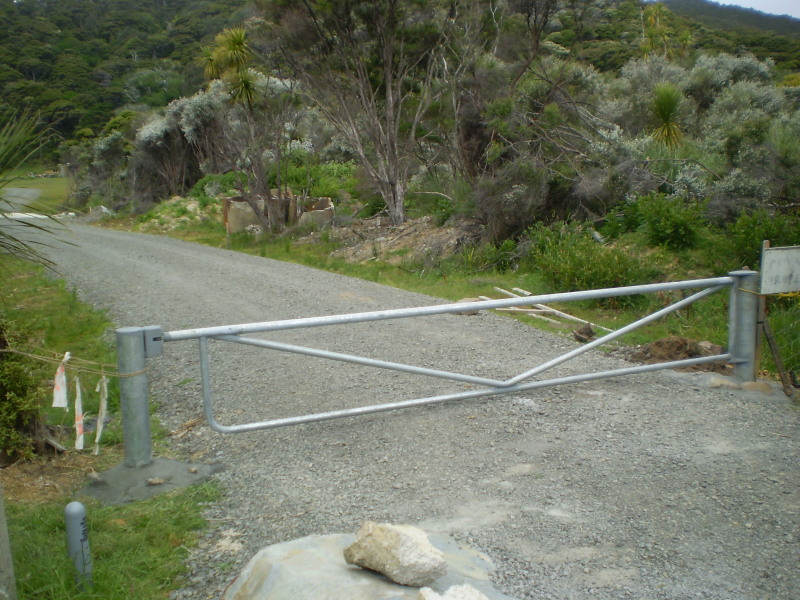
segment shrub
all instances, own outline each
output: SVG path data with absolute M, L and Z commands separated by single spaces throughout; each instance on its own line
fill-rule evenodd
M 514 239 L 506 239 L 500 245 L 486 244 L 479 246 L 466 246 L 462 249 L 460 260 L 466 273 L 470 273 L 493 270 L 504 273 L 517 267 L 522 250 Z
M 691 248 L 696 245 L 698 237 L 698 229 L 702 222 L 701 216 L 704 208 L 700 203 L 679 197 L 672 197 L 661 194 L 653 194 L 637 199 L 637 205 L 643 226 L 650 244 L 667 248 L 671 250 L 681 250 Z
M 39 388 L 28 358 L 0 351 L 0 454 L 5 454 L 12 460 L 33 458 L 34 452 L 34 442 L 31 436 L 40 417 Z M 8 347 L 8 325 L 0 319 L 0 350 Z
M 579 224 L 561 223 L 548 227 L 540 223 L 527 230 L 531 245 L 528 258 L 541 272 L 546 281 L 558 291 L 573 291 L 635 285 L 651 282 L 659 276 L 659 271 L 640 255 L 636 255 L 623 248 L 611 245 L 605 246 L 598 244 Z M 638 306 L 644 301 L 644 296 L 625 296 L 597 301 L 601 304 L 611 306 Z
M 769 240 L 773 247 L 795 245 L 800 243 L 800 216 L 772 212 L 765 209 L 758 209 L 742 213 L 737 220 L 728 227 L 729 240 L 732 246 L 732 253 L 739 266 L 746 265 L 754 268 L 760 261 L 762 244 L 763 240 Z
M 601 231 L 602 235 L 607 238 L 613 239 L 618 237 L 623 234 L 639 229 L 643 225 L 642 217 L 638 204 L 635 200 L 627 199 L 622 206 L 606 215 L 606 219 Z

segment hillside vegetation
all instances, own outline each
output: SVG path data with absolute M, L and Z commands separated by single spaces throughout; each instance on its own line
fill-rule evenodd
M 430 216 L 439 226 L 466 220 L 476 223 L 480 235 L 463 241 L 464 251 L 488 257 L 490 267 L 553 270 L 551 286 L 558 289 L 600 285 L 599 280 L 572 277 L 594 262 L 618 266 L 603 273 L 617 285 L 672 276 L 648 263 L 650 255 L 668 251 L 683 263 L 705 259 L 700 271 L 756 267 L 764 238 L 779 246 L 800 243 L 800 45 L 794 19 L 748 18 L 748 27 L 726 24 L 741 12 L 719 11 L 711 3 L 644 3 L 637 0 L 531 0 L 338 2 L 287 0 L 261 0 L 249 4 L 143 3 L 128 11 L 113 2 L 61 3 L 55 11 L 28 0 L 2 5 L 11 29 L 28 35 L 26 46 L 5 44 L 9 92 L 23 83 L 42 108 L 47 87 L 61 85 L 51 97 L 75 102 L 74 123 L 51 118 L 65 138 L 55 153 L 73 177 L 71 205 L 81 210 L 100 204 L 138 215 L 172 197 L 193 195 L 202 207 L 231 196 L 249 206 L 263 237 L 289 232 L 316 197 L 330 197 L 336 206 L 335 226 L 376 214 L 399 227 L 410 217 Z M 23 62 L 20 55 L 48 47 L 53 59 Z M 22 97 L 9 93 L 7 107 Z M 551 267 L 569 258 L 570 268 Z

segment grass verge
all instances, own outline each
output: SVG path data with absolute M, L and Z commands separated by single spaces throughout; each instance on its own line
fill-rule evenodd
M 218 490 L 215 484 L 207 483 L 164 494 L 152 499 L 122 506 L 105 507 L 92 504 L 87 504 L 87 519 L 93 567 L 93 586 L 89 589 L 82 589 L 75 583 L 75 572 L 66 552 L 66 531 L 64 521 L 64 507 L 68 500 L 37 505 L 9 502 L 7 506 L 9 530 L 15 561 L 15 573 L 20 600 L 102 599 L 107 600 L 167 598 L 184 571 L 183 560 L 205 522 L 201 514 L 204 506 L 218 498 Z
M 99 471 L 121 462 L 121 428 L 118 416 L 119 399 L 115 378 L 110 378 L 109 403 L 113 419 L 105 430 L 100 455 L 95 457 L 90 450 L 68 452 L 55 457 L 35 456 L 29 464 L 17 463 L 1 471 L 19 600 L 103 598 L 108 600 L 168 598 L 170 591 L 178 588 L 185 568 L 182 560 L 205 524 L 201 514 L 205 505 L 217 498 L 219 491 L 215 484 L 203 484 L 120 507 L 105 507 L 93 502 L 87 503 L 87 517 L 94 570 L 94 585 L 85 591 L 76 585 L 73 566 L 67 558 L 64 508 L 72 499 L 72 491 L 84 483 L 84 474 L 93 470 Z M 0 317 L 16 343 L 13 348 L 41 358 L 61 357 L 68 350 L 75 358 L 68 363 L 68 378 L 79 373 L 83 387 L 84 411 L 96 416 L 98 400 L 94 387 L 103 364 L 112 371 L 116 356 L 109 335 L 112 325 L 104 314 L 82 303 L 63 283 L 48 276 L 42 267 L 3 255 L 0 265 Z M 17 354 L 36 383 L 29 392 L 40 408 L 45 423 L 64 434 L 63 445 L 72 445 L 71 413 L 50 407 L 55 364 Z M 164 429 L 154 426 L 152 430 L 155 443 L 164 439 Z M 0 398 L 0 409 L 8 408 L 9 397 Z
M 7 187 L 36 190 L 40 193 L 37 198 L 28 204 L 31 209 L 46 214 L 54 214 L 66 210 L 67 201 L 71 180 L 66 177 L 31 177 L 27 175 L 18 175 L 8 183 Z

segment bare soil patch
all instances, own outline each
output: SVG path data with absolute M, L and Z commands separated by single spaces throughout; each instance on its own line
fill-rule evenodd
M 53 501 L 71 494 L 77 489 L 83 486 L 88 479 L 119 457 L 119 451 L 103 449 L 104 455 L 96 456 L 88 452 L 72 452 L 40 457 L 32 461 L 19 461 L 0 470 L 0 479 L 5 497 L 9 501 L 39 504 Z

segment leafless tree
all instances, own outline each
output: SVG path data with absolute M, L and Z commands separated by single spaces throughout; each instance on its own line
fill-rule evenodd
M 447 17 L 449 3 L 430 2 L 423 8 L 409 0 L 333 1 L 293 0 L 275 16 L 280 36 L 278 50 L 292 71 L 291 77 L 301 80 L 305 92 L 329 121 L 350 144 L 382 196 L 393 223 L 400 224 L 405 220 L 405 197 L 414 165 L 413 154 L 421 139 L 421 123 L 432 102 L 442 92 L 438 86 L 443 66 L 442 30 L 437 24 Z

